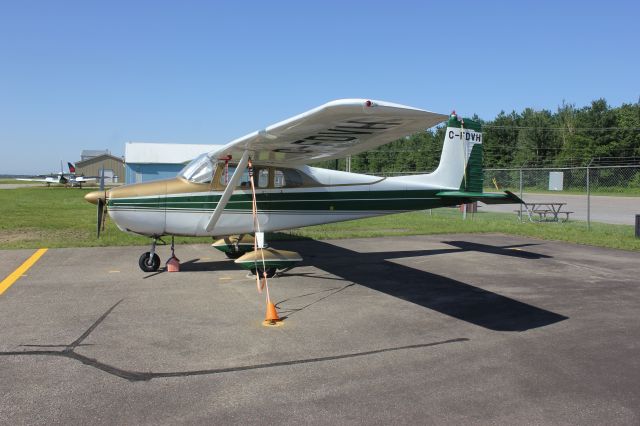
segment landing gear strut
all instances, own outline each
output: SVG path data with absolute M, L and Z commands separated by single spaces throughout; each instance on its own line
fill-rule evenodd
M 232 235 L 216 240 L 211 246 L 225 253 L 226 256 L 230 259 L 236 259 L 253 250 L 254 242 L 254 238 L 250 235 L 243 234 L 239 235 Z
M 160 265 L 160 258 L 155 252 L 157 242 L 157 238 L 155 236 L 152 242 L 150 251 L 142 254 L 139 259 L 139 267 L 145 272 L 154 272 L 158 270 Z
M 266 276 L 267 278 L 271 278 L 275 276 L 277 271 L 277 267 L 267 267 L 266 270 L 262 268 L 251 268 L 250 271 L 252 275 L 257 275 L 262 278 L 264 275 L 265 270 L 266 272 Z
M 230 259 L 236 259 L 240 257 L 246 253 L 247 252 L 237 250 L 237 248 L 236 248 L 229 251 L 225 252 L 226 257 Z

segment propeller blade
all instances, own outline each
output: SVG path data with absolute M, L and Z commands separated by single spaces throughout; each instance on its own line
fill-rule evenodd
M 104 167 L 102 167 L 100 173 L 100 179 L 99 190 L 102 191 L 104 190 Z
M 100 198 L 97 203 L 97 239 L 98 237 L 99 239 L 103 221 L 104 209 L 104 203 L 102 199 Z

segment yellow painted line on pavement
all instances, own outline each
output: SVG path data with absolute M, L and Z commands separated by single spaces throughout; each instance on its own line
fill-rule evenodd
M 30 257 L 0 283 L 0 296 L 23 275 L 29 269 L 40 259 L 48 249 L 46 248 L 39 249 Z

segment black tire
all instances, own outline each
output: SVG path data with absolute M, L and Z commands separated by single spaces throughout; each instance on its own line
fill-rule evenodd
M 267 277 L 267 278 L 271 278 L 275 275 L 277 271 L 277 267 L 269 267 L 266 269 Z M 263 277 L 263 269 L 258 267 L 257 271 L 255 270 L 257 269 L 253 268 L 250 270 L 253 275 L 256 275 L 256 273 L 261 277 Z
M 155 252 L 152 258 L 150 255 L 150 252 L 145 252 L 140 256 L 139 261 L 139 266 L 143 272 L 154 272 L 158 270 L 160 265 L 160 258 Z
M 247 252 L 237 251 L 228 251 L 230 252 L 225 252 L 225 255 L 230 259 L 237 259 L 246 253 Z

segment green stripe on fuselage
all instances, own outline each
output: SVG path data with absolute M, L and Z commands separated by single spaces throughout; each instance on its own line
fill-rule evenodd
M 451 200 L 445 200 L 435 195 L 440 190 L 410 190 L 406 191 L 365 191 L 262 193 L 255 194 L 259 210 L 280 211 L 298 210 L 303 211 L 376 211 L 380 210 L 391 211 L 398 211 L 417 210 L 454 205 Z M 138 210 L 164 208 L 176 211 L 183 210 L 195 210 L 212 211 L 217 205 L 220 198 L 220 194 L 192 194 L 181 196 L 134 198 L 120 198 L 108 200 L 108 208 L 115 208 L 140 209 Z M 225 209 L 234 210 L 251 210 L 252 194 L 233 194 Z

